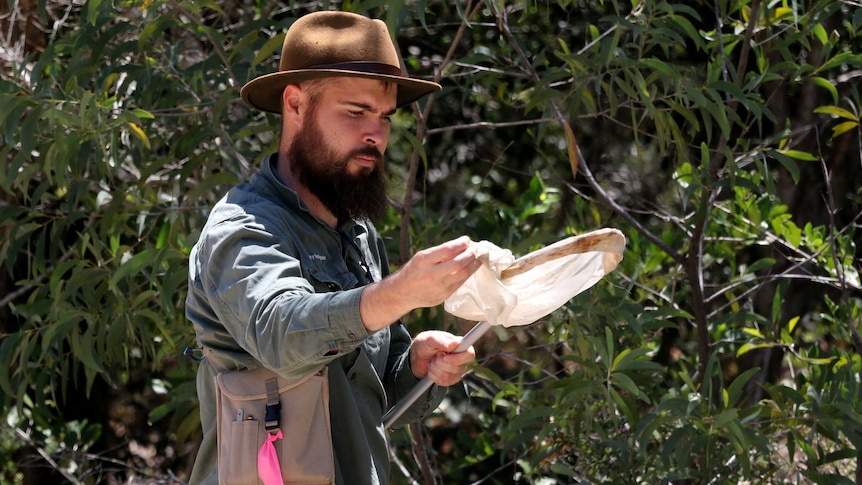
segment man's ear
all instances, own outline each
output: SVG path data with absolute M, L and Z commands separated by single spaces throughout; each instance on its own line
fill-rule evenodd
M 282 97 L 282 114 L 285 120 L 294 119 L 300 124 L 303 111 L 303 105 L 304 99 L 301 88 L 295 84 L 290 84 L 283 90 Z

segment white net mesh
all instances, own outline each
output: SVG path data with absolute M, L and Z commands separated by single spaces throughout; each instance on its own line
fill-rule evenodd
M 616 267 L 622 258 L 626 240 L 621 232 L 615 229 L 602 229 L 585 234 L 565 239 L 516 260 L 510 251 L 499 247 L 487 241 L 473 242 L 487 262 L 451 296 L 444 302 L 444 309 L 449 313 L 468 320 L 485 321 L 493 325 L 508 327 L 530 324 L 554 311 L 578 294 L 592 286 Z

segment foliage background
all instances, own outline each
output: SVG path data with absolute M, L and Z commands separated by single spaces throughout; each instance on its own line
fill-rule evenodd
M 601 227 L 619 227 L 629 238 L 625 259 L 613 275 L 553 315 L 528 328 L 495 331 L 478 344 L 479 364 L 435 415 L 419 426 L 393 433 L 393 483 L 862 483 L 862 430 L 859 247 L 862 194 L 859 79 L 862 75 L 862 5 L 853 0 L 644 0 L 271 2 L 260 0 L 7 0 L 0 3 L 0 157 L 0 389 L 0 483 L 44 483 L 50 479 L 80 483 L 185 483 L 199 432 L 193 362 L 181 355 L 194 336 L 183 315 L 187 256 L 210 207 L 230 185 L 247 178 L 273 148 L 277 118 L 251 111 L 238 100 L 237 90 L 246 80 L 274 69 L 284 31 L 299 14 L 320 9 L 345 9 L 385 19 L 395 33 L 409 73 L 443 83 L 442 93 L 398 113 L 389 153 L 393 208 L 382 227 L 397 265 L 414 251 L 464 233 L 524 253 L 569 235 Z M 461 334 L 472 326 L 434 309 L 413 313 L 406 321 L 412 329 L 445 328 Z

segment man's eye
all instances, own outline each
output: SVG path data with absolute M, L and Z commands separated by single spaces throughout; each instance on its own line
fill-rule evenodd
M 359 117 L 363 115 L 363 111 L 348 111 L 349 115 L 352 117 Z
M 381 118 L 384 123 L 391 124 L 392 120 L 392 117 L 388 115 L 385 115 L 381 116 Z

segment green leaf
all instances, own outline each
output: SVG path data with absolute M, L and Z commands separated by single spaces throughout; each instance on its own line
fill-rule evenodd
M 615 387 L 611 387 L 607 390 L 612 400 L 617 406 L 625 415 L 629 420 L 633 422 L 637 414 L 630 403 L 617 391 Z
M 136 108 L 132 110 L 132 114 L 134 114 L 137 118 L 142 119 L 155 119 L 154 115 L 148 111 L 138 108 Z
M 825 71 L 833 68 L 850 64 L 858 64 L 862 63 L 862 55 L 849 52 L 842 52 L 825 62 L 825 63 L 815 70 L 815 73 Z
M 624 390 L 633 396 L 637 397 L 646 401 L 648 398 L 644 392 L 640 389 L 638 387 L 632 379 L 625 374 L 618 372 L 611 374 L 611 382 L 617 387 Z
M 788 156 L 781 151 L 775 150 L 770 150 L 766 152 L 776 160 L 790 173 L 794 183 L 799 183 L 800 169 L 796 162 L 792 157 Z
M 678 25 L 694 43 L 695 47 L 699 49 L 704 46 L 704 38 L 695 27 L 689 19 L 680 15 L 671 14 L 669 18 Z
M 647 413 L 638 421 L 635 432 L 638 442 L 641 455 L 643 456 L 647 454 L 651 443 L 655 438 L 653 435 L 658 431 L 661 426 L 665 424 L 665 419 L 658 415 L 653 413 Z
M 589 31 L 590 39 L 592 41 L 594 41 L 599 38 L 600 34 L 598 27 L 594 24 L 590 23 L 588 31 Z
M 709 88 L 728 93 L 732 99 L 739 102 L 744 105 L 748 105 L 746 101 L 748 99 L 745 93 L 735 84 L 727 81 L 719 80 L 720 81 L 715 81 L 710 84 Z
M 831 95 L 834 103 L 838 104 L 839 100 L 839 95 L 838 91 L 833 82 L 829 81 L 829 80 L 822 77 L 816 76 L 812 76 L 810 79 L 814 84 L 827 90 Z
M 700 106 L 708 112 L 713 120 L 718 124 L 722 134 L 725 136 L 729 136 L 730 132 L 730 121 L 728 117 L 728 112 L 725 103 L 725 101 L 718 92 L 712 91 L 710 94 L 713 99 Z M 705 125 L 710 118 L 705 118 L 704 121 Z
M 426 16 L 427 0 L 419 0 L 417 8 L 417 14 L 421 25 L 426 32 L 428 32 L 428 28 Z
M 776 264 L 776 260 L 772 258 L 763 258 L 756 261 L 746 268 L 747 273 L 755 273 L 761 270 L 772 267 Z
M 742 329 L 743 332 L 753 336 L 761 339 L 765 339 L 765 337 L 758 329 L 747 327 L 746 327 Z
M 789 322 L 788 323 L 788 331 L 792 334 L 800 319 L 800 318 L 801 317 L 798 316 L 791 318 Z
M 95 26 L 98 14 L 99 8 L 103 0 L 89 0 L 87 3 L 87 11 L 88 19 L 91 25 Z
M 730 408 L 720 413 L 714 417 L 714 428 L 721 429 L 725 427 L 730 422 L 738 418 L 737 409 L 735 408 Z
M 81 262 L 76 259 L 69 259 L 59 264 L 54 270 L 51 275 L 49 286 L 51 292 L 56 293 L 60 282 L 64 277 L 67 271 L 72 268 L 77 266 Z
M 848 110 L 837 106 L 822 106 L 815 109 L 814 112 L 820 114 L 829 114 L 850 120 L 858 122 L 860 118 Z
M 808 357 L 804 355 L 801 355 L 798 357 L 808 363 L 815 365 L 827 365 L 832 363 L 838 359 L 837 357 L 820 358 L 816 358 Z
M 796 150 L 779 150 L 778 152 L 782 154 L 798 160 L 807 161 L 817 161 L 818 157 L 810 153 L 802 151 Z
M 96 357 L 95 340 L 92 334 L 93 329 L 86 329 L 81 332 L 76 330 L 71 332 L 71 337 L 70 342 L 73 354 L 87 367 L 87 372 L 88 376 L 92 373 L 104 373 L 104 369 L 99 361 Z
M 619 363 L 631 352 L 631 348 L 626 348 L 621 351 L 613 361 L 610 368 L 611 371 L 614 371 Z
M 161 254 L 166 250 L 161 250 L 153 248 L 148 248 L 130 258 L 126 261 L 114 272 L 109 281 L 110 288 L 115 288 L 120 280 L 136 273 L 142 268 L 151 263 L 156 259 L 161 257 Z
M 139 293 L 135 296 L 133 301 L 131 305 L 131 309 L 137 309 L 142 306 L 150 300 L 154 300 L 157 295 L 157 292 L 153 290 L 147 290 Z
M 739 357 L 748 352 L 755 349 L 764 348 L 770 348 L 775 346 L 777 344 L 771 343 L 759 343 L 747 342 L 740 346 L 740 347 L 737 351 L 736 356 Z
M 282 32 L 266 41 L 257 54 L 252 62 L 253 67 L 269 60 L 274 56 L 274 52 L 282 47 L 287 32 Z
M 616 348 L 612 330 L 608 326 L 605 329 L 605 339 L 606 347 L 603 348 L 601 354 L 605 365 L 612 365 L 612 362 L 609 362 L 611 356 L 614 355 Z
M 662 368 L 660 364 L 651 361 L 645 358 L 649 354 L 649 349 L 641 347 L 634 349 L 628 348 L 621 352 L 615 360 L 612 370 L 617 372 L 638 371 L 660 371 Z
M 858 127 L 859 123 L 855 121 L 848 121 L 839 124 L 834 127 L 833 128 L 832 136 L 833 138 L 837 137 Z
M 8 363 L 13 362 L 13 357 L 17 348 L 19 348 L 22 337 L 22 333 L 13 333 L 11 334 L 5 334 L 0 341 L 0 362 Z M 14 373 L 15 367 L 10 365 L 0 366 L 0 388 L 5 392 L 7 396 L 15 396 L 16 391 L 11 379 Z
M 753 376 L 757 374 L 761 369 L 757 367 L 755 367 L 745 371 L 737 376 L 730 384 L 727 388 L 728 405 L 735 406 L 740 399 L 743 388 Z
M 795 405 L 801 405 L 806 402 L 805 395 L 797 390 L 787 386 L 779 384 L 777 385 L 770 385 L 766 384 L 766 391 L 770 394 L 771 398 L 779 403 L 784 403 L 787 399 Z
M 135 123 L 130 122 L 125 124 L 131 133 L 142 142 L 147 149 L 151 149 L 151 145 L 148 137 L 144 131 Z
M 179 25 L 178 21 L 170 16 L 166 15 L 162 15 L 156 17 L 153 21 L 146 23 L 138 38 L 137 45 L 139 51 L 146 52 L 150 38 L 157 38 L 159 33 L 166 29 Z
M 673 69 L 666 63 L 658 59 L 654 58 L 645 58 L 641 60 L 641 63 L 669 77 L 674 78 L 678 77 L 679 73 Z
M 828 42 L 828 35 L 825 29 L 821 23 L 818 23 L 812 27 L 811 31 L 824 47 Z

